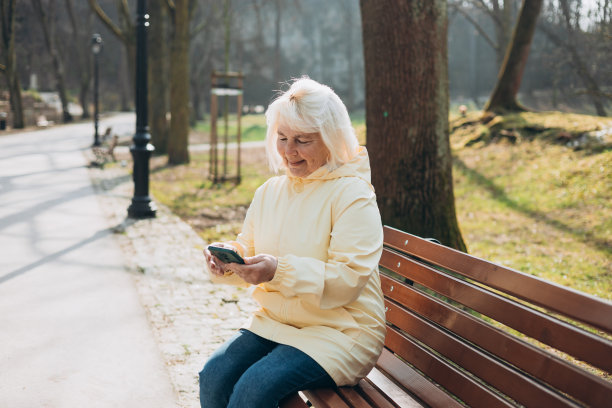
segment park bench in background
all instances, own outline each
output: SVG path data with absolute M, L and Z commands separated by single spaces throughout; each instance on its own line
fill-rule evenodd
M 373 407 L 517 407 L 612 407 L 612 303 L 454 250 L 389 227 L 384 228 L 384 250 L 381 260 L 381 277 L 387 312 L 387 333 L 384 351 L 371 373 L 355 387 L 309 390 L 291 396 L 281 404 L 281 408 L 307 407 L 304 397 L 316 408 Z
M 92 146 L 92 151 L 95 157 L 91 164 L 98 166 L 103 168 L 106 163 L 116 161 L 114 150 L 118 143 L 118 137 L 116 134 L 111 136 L 111 132 L 112 128 L 108 127 L 104 133 L 101 138 L 101 146 Z

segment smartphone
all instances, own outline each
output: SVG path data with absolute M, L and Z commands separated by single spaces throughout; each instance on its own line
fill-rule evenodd
M 220 260 L 225 263 L 235 263 L 244 264 L 244 260 L 238 253 L 230 249 L 210 245 L 208 248 L 212 255 L 216 256 Z

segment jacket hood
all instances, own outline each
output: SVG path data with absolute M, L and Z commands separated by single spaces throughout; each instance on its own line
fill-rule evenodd
M 307 183 L 316 180 L 330 180 L 345 177 L 357 177 L 367 182 L 370 187 L 374 189 L 371 183 L 371 173 L 368 154 L 366 148 L 362 146 L 360 146 L 356 155 L 347 162 L 336 168 L 332 169 L 325 165 L 316 170 L 305 178 L 292 176 L 288 169 L 286 175 L 292 182 L 300 184 L 303 183 Z

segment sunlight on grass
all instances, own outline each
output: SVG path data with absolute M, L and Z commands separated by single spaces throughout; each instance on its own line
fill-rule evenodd
M 459 222 L 470 253 L 521 271 L 608 299 L 612 299 L 612 182 L 612 150 L 608 148 L 598 154 L 585 150 L 576 150 L 535 137 L 514 144 L 504 141 L 469 147 L 458 147 L 457 139 L 467 137 L 465 127 L 450 137 L 455 147 L 455 193 Z M 527 113 L 522 116 L 527 126 L 539 125 L 561 129 L 566 126 L 574 132 L 584 132 L 612 126 L 612 120 L 580 115 Z M 476 132 L 482 131 L 480 124 L 471 128 Z M 517 121 L 507 121 L 509 125 L 516 126 Z
M 471 254 L 561 284 L 607 299 L 612 300 L 612 146 L 608 141 L 603 147 L 575 149 L 559 141 L 561 137 L 577 137 L 586 132 L 612 128 L 612 119 L 581 115 L 554 113 L 523 113 L 495 119 L 486 125 L 479 122 L 481 112 L 470 112 L 467 117 L 454 117 L 451 121 L 451 143 L 454 153 L 454 173 L 457 214 L 462 232 Z M 208 178 L 208 155 L 193 155 L 189 165 L 167 167 L 164 158 L 154 158 L 152 163 L 151 190 L 156 199 L 188 222 L 206 242 L 234 239 L 240 230 L 243 218 L 256 188 L 272 175 L 267 168 L 263 148 L 243 151 L 243 182 L 237 186 L 230 182 L 214 185 Z M 243 118 L 243 130 L 245 134 L 252 128 L 254 137 L 263 139 L 265 131 L 264 115 L 248 115 Z M 365 144 L 365 115 L 361 112 L 351 115 L 360 143 Z M 495 135 L 508 130 L 516 139 L 514 143 L 508 138 Z M 235 172 L 230 165 L 229 174 Z
M 151 191 L 157 201 L 167 206 L 176 214 L 188 222 L 205 241 L 209 242 L 223 240 L 234 239 L 242 226 L 242 221 L 256 189 L 270 176 L 263 153 L 260 148 L 258 153 L 254 155 L 249 155 L 250 160 L 245 160 L 242 169 L 242 182 L 237 185 L 233 182 L 214 184 L 209 179 L 209 158 L 208 154 L 193 155 L 189 164 L 177 166 L 166 166 L 164 157 L 156 157 L 152 164 L 151 181 Z M 229 156 L 228 161 L 228 176 L 235 175 L 235 157 Z

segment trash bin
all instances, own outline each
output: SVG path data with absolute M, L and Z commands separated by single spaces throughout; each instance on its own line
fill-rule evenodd
M 0 112 L 0 130 L 6 130 L 7 114 L 6 112 Z

